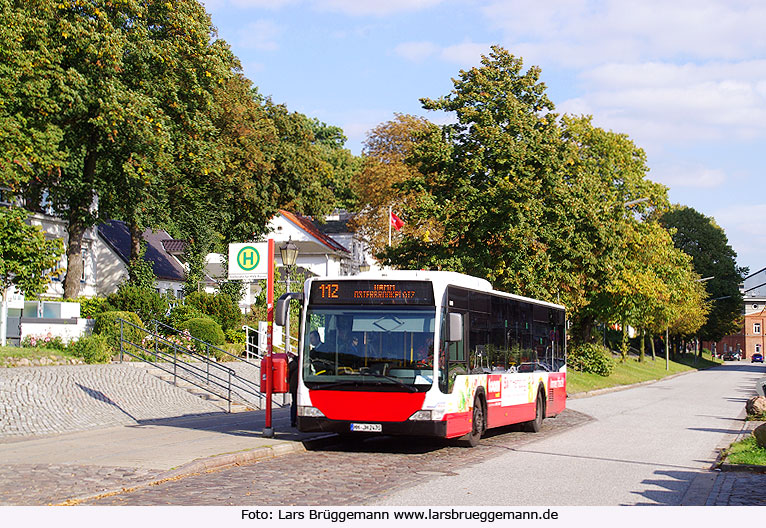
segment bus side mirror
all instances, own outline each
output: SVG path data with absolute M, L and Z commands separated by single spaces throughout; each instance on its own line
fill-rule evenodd
M 462 314 L 456 313 L 449 313 L 448 327 L 448 331 L 447 340 L 450 342 L 455 342 L 462 341 L 463 337 L 463 318 Z
M 274 313 L 274 323 L 279 326 L 284 326 L 289 316 L 289 305 L 291 300 L 295 299 L 302 302 L 305 296 L 300 292 L 284 293 L 277 301 Z

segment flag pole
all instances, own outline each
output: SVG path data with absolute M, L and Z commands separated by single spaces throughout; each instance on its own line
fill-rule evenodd
M 388 212 L 388 246 L 392 245 L 391 244 L 392 232 L 392 207 L 390 204 Z

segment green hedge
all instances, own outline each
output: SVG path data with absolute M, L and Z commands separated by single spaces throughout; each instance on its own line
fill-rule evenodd
M 185 304 L 196 307 L 200 312 L 216 321 L 224 330 L 229 330 L 238 328 L 241 324 L 243 316 L 237 304 L 229 295 L 221 293 L 216 294 L 212 294 L 204 292 L 194 292 L 185 297 Z
M 169 302 L 167 297 L 159 294 L 154 290 L 150 290 L 128 283 L 123 283 L 119 288 L 117 292 L 109 295 L 105 303 L 106 310 L 123 311 L 128 311 L 136 313 L 141 320 L 147 323 L 153 319 L 163 320 L 169 308 Z
M 174 328 L 180 328 L 184 322 L 190 319 L 204 317 L 204 313 L 200 311 L 197 307 L 190 304 L 179 304 L 172 309 L 168 317 L 168 322 L 167 324 Z
M 85 336 L 69 345 L 69 349 L 74 356 L 82 358 L 87 364 L 100 363 L 106 363 L 110 362 L 114 351 L 110 345 L 106 336 L 102 335 L 93 335 L 89 336 Z
M 96 314 L 93 334 L 103 336 L 106 340 L 108 344 L 114 351 L 118 351 L 120 346 L 120 324 L 118 319 L 124 319 L 143 329 L 143 325 L 138 315 L 132 312 L 120 311 L 109 311 Z M 146 334 L 146 333 L 127 324 L 123 324 L 123 339 L 128 340 L 139 345 Z
M 220 325 L 215 321 L 208 317 L 201 317 L 187 320 L 183 322 L 180 329 L 189 331 L 192 336 L 198 339 L 209 343 L 216 346 L 222 345 L 225 341 L 224 334 Z
M 569 352 L 567 359 L 567 365 L 577 371 L 597 374 L 603 376 L 609 376 L 614 368 L 614 363 L 610 351 L 603 346 L 598 344 L 587 343 L 573 347 Z

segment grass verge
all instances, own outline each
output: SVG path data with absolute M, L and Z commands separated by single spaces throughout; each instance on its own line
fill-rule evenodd
M 0 347 L 0 363 L 5 359 L 10 357 L 17 358 L 25 358 L 30 360 L 53 356 L 72 358 L 77 357 L 65 350 L 52 349 L 31 347 L 27 348 L 23 347 L 7 347 Z
M 698 359 L 690 355 L 681 357 L 670 361 L 667 370 L 665 359 L 659 357 L 654 360 L 648 355 L 643 362 L 639 362 L 637 356 L 629 356 L 623 362 L 617 357 L 613 371 L 609 376 L 605 376 L 568 370 L 567 375 L 567 389 L 569 394 L 574 394 L 580 392 L 585 392 L 661 379 L 665 377 L 687 371 L 707 369 L 721 364 L 721 360 L 715 360 L 708 354 Z
M 726 450 L 726 462 L 732 464 L 755 465 L 766 466 L 766 449 L 757 445 L 756 440 L 754 436 L 750 436 L 742 440 L 734 443 Z

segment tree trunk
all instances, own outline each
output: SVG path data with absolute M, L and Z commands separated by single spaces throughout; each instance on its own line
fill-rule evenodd
M 141 229 L 136 220 L 132 220 L 129 225 L 129 227 L 131 238 L 131 247 L 130 260 L 132 261 L 138 259 L 140 255 L 141 250 L 141 246 L 143 239 Z
M 79 294 L 80 284 L 83 272 L 82 249 L 83 236 L 86 229 L 85 225 L 81 222 L 70 220 L 67 229 L 68 233 L 67 256 L 67 270 L 64 282 L 64 299 L 75 299 Z
M 646 334 L 645 329 L 641 329 L 641 333 L 640 348 L 639 362 L 644 362 L 645 358 L 645 346 Z
M 651 332 L 649 333 L 651 349 L 652 360 L 655 361 L 656 359 L 655 338 L 655 336 Z

